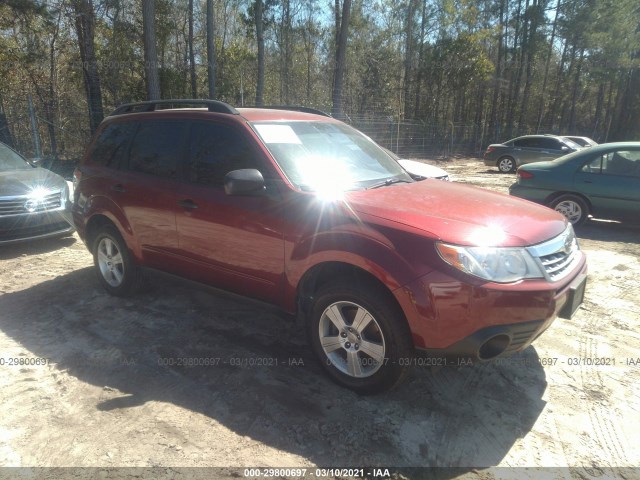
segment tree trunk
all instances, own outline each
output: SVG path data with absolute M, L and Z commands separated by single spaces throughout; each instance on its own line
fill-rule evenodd
M 351 0 L 344 0 L 339 26 L 338 40 L 336 47 L 334 79 L 332 93 L 332 115 L 338 118 L 344 118 L 342 107 L 343 81 L 346 57 L 346 51 L 348 36 L 348 28 L 351 6 Z
M 576 104 L 578 97 L 578 91 L 580 83 L 580 77 L 582 69 L 584 58 L 585 48 L 581 49 L 572 89 L 572 94 L 570 114 L 569 121 L 569 129 L 570 133 L 575 134 L 575 114 Z
M 188 40 L 189 60 L 191 91 L 191 98 L 197 98 L 197 82 L 194 49 L 194 17 L 193 19 L 194 9 L 193 0 L 188 0 Z
M 410 88 L 412 83 L 413 71 L 414 34 L 414 27 L 415 13 L 417 9 L 417 0 L 410 0 L 407 10 L 407 16 L 405 22 L 405 48 L 404 71 L 403 93 L 404 95 L 404 115 L 405 117 L 411 112 L 410 103 L 411 103 Z
M 536 133 L 539 133 L 544 113 L 545 101 L 549 73 L 550 63 L 553 51 L 553 46 L 555 39 L 559 14 L 562 4 L 560 0 L 557 0 L 557 4 L 551 34 L 549 41 L 545 63 L 543 82 L 539 101 Z
M 143 12 L 144 57 L 145 63 L 145 73 L 147 88 L 147 95 L 149 100 L 156 100 L 161 98 L 157 56 L 156 49 L 155 22 L 155 0 L 142 0 Z
M 215 50 L 215 40 L 214 17 L 213 0 L 207 0 L 206 7 L 206 11 L 207 19 L 206 23 L 207 35 L 207 59 L 208 67 L 207 71 L 208 75 L 208 95 L 210 99 L 215 99 L 215 93 L 216 75 L 215 66 L 216 59 Z
M 74 0 L 73 6 L 75 15 L 75 24 L 82 64 L 82 68 L 89 113 L 89 123 L 91 133 L 95 132 L 104 116 L 103 111 L 100 78 L 98 70 L 94 46 L 94 29 L 95 21 L 92 0 Z
M 526 130 L 529 130 L 527 122 L 527 115 L 530 98 L 530 93 L 533 74 L 533 67 L 534 53 L 533 42 L 537 30 L 538 20 L 538 5 L 536 0 L 534 0 L 530 9 L 527 0 L 528 24 L 526 43 L 523 47 L 526 53 L 526 64 L 525 83 L 523 91 L 519 117 L 518 123 L 520 131 L 523 131 L 523 126 L 527 126 Z
M 255 102 L 258 107 L 263 105 L 264 86 L 265 64 L 264 35 L 263 12 L 263 0 L 256 0 L 255 5 L 255 14 L 256 36 L 258 53 L 257 62 L 257 73 L 256 96 Z
M 511 67 L 512 73 L 510 78 L 509 95 L 506 123 L 507 137 L 513 136 L 513 130 L 515 115 L 515 105 L 519 94 L 522 75 L 523 73 L 522 44 L 518 50 L 518 44 L 522 18 L 522 1 L 520 0 L 518 2 L 514 35 L 513 59 Z
M 566 62 L 569 45 L 569 40 L 567 39 L 564 44 L 562 51 L 560 62 L 557 69 L 556 80 L 554 90 L 553 99 L 551 102 L 551 108 L 548 113 L 547 121 L 546 122 L 549 126 L 550 130 L 555 130 L 557 108 L 560 103 L 560 94 L 562 83 L 564 66 Z
M 504 25 L 504 18 L 505 0 L 501 0 L 499 8 L 499 20 L 500 30 L 498 38 L 498 47 L 496 69 L 493 91 L 490 117 L 489 136 L 490 134 L 489 143 L 500 141 L 499 136 L 498 107 L 502 82 L 503 51 Z
M 420 38 L 417 67 L 416 87 L 415 92 L 414 110 L 413 114 L 414 118 L 420 118 L 421 92 L 421 88 L 423 71 L 424 53 L 424 39 L 426 27 L 426 20 L 427 0 L 423 0 L 421 16 Z

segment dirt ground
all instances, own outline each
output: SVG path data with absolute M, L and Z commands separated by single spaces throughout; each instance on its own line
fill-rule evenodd
M 129 300 L 110 297 L 100 288 L 93 270 L 91 256 L 77 237 L 0 248 L 0 466 L 86 467 L 347 467 L 370 466 L 401 467 L 463 467 L 444 476 L 469 478 L 536 478 L 549 470 L 519 470 L 510 477 L 510 469 L 488 470 L 484 467 L 577 467 L 572 471 L 557 469 L 550 478 L 633 478 L 640 473 L 607 467 L 640 467 L 640 227 L 593 220 L 578 232 L 581 248 L 587 253 L 590 270 L 585 302 L 571 320 L 557 320 L 545 334 L 523 353 L 498 363 L 433 372 L 428 368 L 415 367 L 408 381 L 392 393 L 365 398 L 334 385 L 323 374 L 306 347 L 304 333 L 283 316 L 235 297 L 217 294 L 174 279 L 152 276 L 147 291 Z M 472 158 L 437 163 L 450 172 L 454 180 L 505 192 L 516 176 L 503 175 Z M 180 359 L 209 358 L 209 366 L 179 366 Z

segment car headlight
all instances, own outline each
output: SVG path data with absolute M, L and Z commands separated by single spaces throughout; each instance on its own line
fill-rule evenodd
M 436 247 L 443 260 L 454 267 L 468 274 L 497 283 L 511 283 L 527 278 L 544 278 L 543 272 L 529 252 L 524 248 L 500 247 L 473 247 L 452 245 L 443 243 L 437 243 Z

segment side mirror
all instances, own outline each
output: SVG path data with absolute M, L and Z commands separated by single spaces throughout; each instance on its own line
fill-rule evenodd
M 561 151 L 565 152 L 569 152 L 571 149 L 567 146 L 562 146 L 561 149 Z
M 225 176 L 224 181 L 224 187 L 226 195 L 260 195 L 264 193 L 265 189 L 265 182 L 261 172 L 256 169 L 240 169 L 228 172 Z

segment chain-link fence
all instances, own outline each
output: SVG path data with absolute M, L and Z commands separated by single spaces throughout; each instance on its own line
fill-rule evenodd
M 0 123 L 3 141 L 10 144 L 27 158 L 41 157 L 43 166 L 63 168 L 65 164 L 75 164 L 80 158 L 90 138 L 87 115 L 77 106 L 68 106 L 77 113 L 57 117 L 46 114 L 36 107 L 30 110 L 27 98 L 5 102 L 6 108 L 1 114 L 5 116 Z M 360 130 L 382 146 L 405 158 L 446 158 L 457 155 L 480 156 L 485 146 L 485 127 L 480 125 L 430 124 L 424 122 L 399 119 L 392 116 L 376 115 L 346 117 L 345 121 Z

